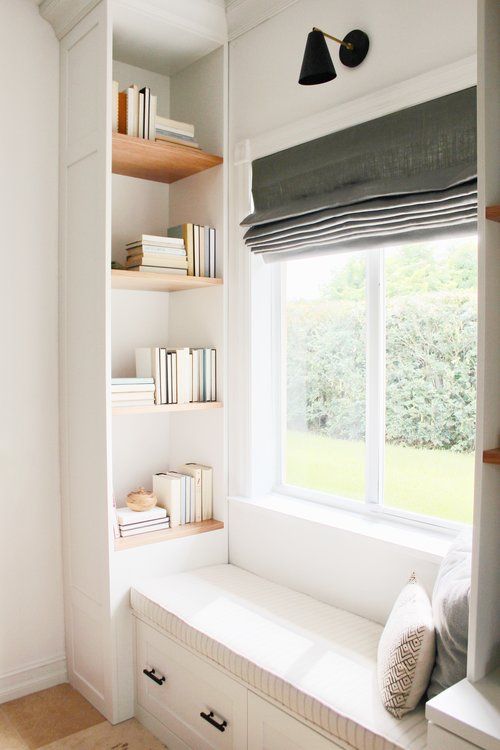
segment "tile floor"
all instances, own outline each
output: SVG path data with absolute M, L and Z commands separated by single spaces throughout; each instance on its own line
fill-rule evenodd
M 156 739 L 134 719 L 112 726 L 91 704 L 69 685 L 65 683 L 0 705 L 0 750 L 164 750 L 165 746 Z

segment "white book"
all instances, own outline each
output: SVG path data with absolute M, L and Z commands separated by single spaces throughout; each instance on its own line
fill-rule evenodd
M 140 521 L 143 522 L 153 520 L 165 519 L 167 515 L 167 510 L 163 507 L 158 505 L 146 511 L 134 511 L 128 507 L 116 508 L 116 514 L 118 522 L 121 526 L 126 526 L 130 524 L 134 524 Z
M 157 255 L 161 257 L 166 257 L 173 256 L 176 260 L 180 257 L 182 260 L 186 255 L 185 247 L 176 246 L 174 247 L 160 245 L 144 244 L 139 244 L 137 245 L 129 246 L 126 248 L 128 256 L 133 256 L 134 254 L 151 255 Z
M 119 85 L 119 81 L 113 81 L 112 88 L 112 131 L 117 133 L 118 129 L 118 103 Z
M 154 386 L 154 381 L 152 377 L 141 378 L 135 377 L 130 378 L 127 377 L 123 378 L 111 378 L 112 386 L 119 385 L 142 385 L 146 384 Z
M 140 393 L 144 392 L 149 393 L 154 393 L 154 383 L 134 383 L 132 382 L 124 384 L 112 382 L 111 390 L 113 394 L 126 392 L 129 393 Z
M 149 140 L 155 141 L 156 136 L 156 128 L 157 106 L 157 95 L 151 95 L 150 98 L 149 124 Z
M 217 401 L 217 394 L 216 381 L 217 377 L 216 366 L 216 350 L 212 348 L 211 353 L 211 401 Z
M 192 350 L 192 402 L 200 402 L 200 391 L 199 368 L 199 350 Z
M 200 348 L 198 355 L 199 379 L 199 401 L 203 403 L 206 399 L 205 392 L 205 385 L 204 358 L 204 350 Z
M 205 236 L 204 253 L 204 265 L 205 263 L 204 272 L 204 277 L 210 277 L 210 228 L 207 226 L 203 227 Z
M 138 403 L 147 402 L 154 403 L 154 393 L 150 392 L 146 392 L 126 390 L 122 392 L 112 392 L 112 402 L 129 401 L 137 401 Z
M 138 128 L 138 138 L 145 138 L 144 131 L 144 110 L 145 104 L 144 97 L 144 93 L 139 92 L 139 102 L 138 107 L 139 105 Z
M 155 385 L 155 404 L 161 404 L 160 385 L 160 351 L 159 347 L 144 347 L 136 349 L 135 353 L 136 361 L 136 373 L 137 377 L 153 377 Z
M 189 403 L 190 399 L 190 382 L 191 378 L 190 365 L 190 355 L 189 348 L 184 348 L 180 349 L 172 350 L 172 353 L 175 353 L 176 367 L 177 402 L 178 403 Z
M 144 407 L 155 406 L 155 402 L 153 398 L 149 401 L 144 401 L 132 400 L 112 402 L 113 406 L 117 408 L 130 407 L 135 407 L 139 410 Z
M 177 355 L 176 351 L 171 353 L 172 369 L 172 396 L 173 400 L 172 403 L 178 403 L 178 389 L 177 391 L 178 386 L 177 367 Z
M 201 515 L 201 520 L 210 520 L 213 516 L 213 470 L 210 466 L 194 463 L 188 463 L 187 466 L 191 466 L 201 470 L 201 498 L 202 502 Z
M 160 273 L 172 275 L 178 275 L 187 276 L 188 272 L 187 269 L 175 268 L 153 266 L 146 265 L 136 266 L 127 270 L 137 272 Z
M 195 497 L 196 499 L 195 484 L 195 480 L 193 477 L 189 477 L 189 487 L 191 502 L 191 522 L 195 523 L 196 517 L 196 504 Z
M 156 525 L 159 523 L 163 523 L 169 520 L 168 514 L 165 518 L 159 519 L 155 519 L 148 521 L 141 522 L 128 524 L 125 525 L 119 524 L 119 529 L 129 530 L 130 529 L 143 528 L 147 528 L 151 526 Z
M 138 85 L 132 84 L 126 89 L 127 97 L 127 134 L 137 137 L 138 135 L 139 113 L 139 94 Z
M 191 351 L 189 353 L 189 387 L 188 385 L 189 393 L 189 402 L 193 402 L 193 355 Z
M 194 137 L 194 125 L 192 124 L 176 121 L 172 119 L 163 117 L 157 114 L 156 118 L 156 122 L 160 125 L 169 130 L 177 130 L 184 133 L 189 136 Z
M 161 403 L 165 404 L 169 403 L 168 398 L 168 382 L 167 359 L 167 353 L 165 348 L 160 348 L 160 381 Z
M 153 491 L 157 498 L 158 506 L 166 510 L 170 518 L 170 526 L 174 528 L 179 526 L 181 521 L 181 484 L 180 477 L 170 472 L 153 475 Z
M 132 529 L 128 530 L 124 530 L 120 529 L 120 533 L 122 537 L 126 538 L 127 537 L 134 536 L 155 531 L 158 531 L 170 528 L 170 525 L 168 521 L 164 521 L 149 527 Z
M 201 468 L 196 464 L 185 464 L 179 468 L 178 472 L 189 475 L 194 478 L 195 516 L 195 521 L 199 523 L 202 519 L 202 475 Z
M 175 247 L 184 247 L 184 242 L 183 238 L 142 234 L 139 239 L 126 243 L 127 248 L 139 245 L 151 244 L 156 246 Z
M 214 228 L 210 228 L 209 254 L 210 256 L 210 278 L 216 278 L 216 233 Z

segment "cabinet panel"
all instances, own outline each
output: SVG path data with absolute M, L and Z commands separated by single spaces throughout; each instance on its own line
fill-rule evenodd
M 247 690 L 242 686 L 171 640 L 143 623 L 138 621 L 137 634 L 137 695 L 139 705 L 159 720 L 172 732 L 190 747 L 199 750 L 245 750 L 247 729 L 246 712 Z M 153 675 L 160 683 L 144 674 L 144 670 L 155 670 Z
M 431 722 L 428 726 L 428 750 L 480 750 L 480 748 L 476 745 L 471 744 L 465 740 L 445 730 Z
M 248 696 L 248 750 L 341 750 L 341 746 L 329 740 L 264 700 L 261 699 L 249 691 Z

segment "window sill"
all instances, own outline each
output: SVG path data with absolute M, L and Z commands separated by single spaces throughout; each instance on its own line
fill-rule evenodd
M 308 522 L 367 537 L 407 550 L 418 555 L 419 558 L 438 564 L 442 561 L 457 531 L 449 531 L 437 529 L 430 529 L 373 515 L 369 511 L 365 513 L 356 513 L 277 493 L 272 493 L 258 497 L 248 498 L 237 496 L 230 496 L 228 501 L 249 505 L 262 510 L 280 514 Z

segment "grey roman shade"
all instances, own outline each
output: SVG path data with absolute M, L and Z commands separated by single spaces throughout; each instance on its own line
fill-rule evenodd
M 467 89 L 364 123 L 253 161 L 252 190 L 254 210 L 241 224 L 250 226 L 245 235 L 245 242 L 253 252 L 260 253 L 269 261 L 338 250 L 359 249 L 432 239 L 474 231 L 477 217 L 476 88 Z

